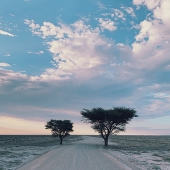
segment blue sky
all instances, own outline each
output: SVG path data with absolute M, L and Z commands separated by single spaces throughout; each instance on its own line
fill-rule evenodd
M 18 0 L 14 2 L 7 0 L 1 2 L 0 11 L 0 103 L 0 134 L 50 134 L 50 132 L 44 129 L 45 123 L 51 119 L 70 119 L 74 124 L 74 134 L 92 134 L 94 133 L 90 126 L 82 123 L 81 120 L 80 111 L 84 108 L 90 109 L 94 107 L 112 108 L 114 106 L 122 106 L 135 108 L 139 117 L 132 120 L 123 134 L 162 135 L 170 135 L 170 104 L 170 80 L 169 76 L 170 70 L 170 56 L 169 52 L 170 42 L 170 0 L 125 0 L 106 1 L 90 0 L 82 1 L 74 0 L 68 1 L 64 0 L 60 1 L 50 0 Z

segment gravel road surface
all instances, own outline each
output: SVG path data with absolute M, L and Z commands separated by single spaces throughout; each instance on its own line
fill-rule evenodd
M 140 170 L 138 169 L 140 168 L 136 167 L 126 160 L 124 160 L 116 156 L 113 152 L 111 153 L 107 150 L 106 150 L 102 147 L 103 143 L 103 140 L 97 137 L 90 137 L 86 136 L 83 140 L 70 144 L 64 145 L 49 152 L 21 167 L 17 170 Z

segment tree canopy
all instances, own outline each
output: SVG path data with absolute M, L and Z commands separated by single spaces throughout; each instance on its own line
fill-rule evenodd
M 60 139 L 60 143 L 62 146 L 62 143 L 63 139 L 69 135 L 70 135 L 69 132 L 73 132 L 73 122 L 72 124 L 70 120 L 52 120 L 54 119 L 50 120 L 45 126 L 45 129 L 51 129 L 52 134 L 55 138 L 57 135 Z
M 129 123 L 133 117 L 137 117 L 135 109 L 122 107 L 114 107 L 111 109 L 104 109 L 100 107 L 96 108 L 94 108 L 90 110 L 86 109 L 84 109 L 81 111 L 82 119 L 84 122 L 92 124 L 92 128 L 99 133 L 104 140 L 105 142 L 105 146 L 108 146 L 108 139 L 110 134 L 114 134 L 119 132 L 120 131 L 125 131 L 125 125 Z

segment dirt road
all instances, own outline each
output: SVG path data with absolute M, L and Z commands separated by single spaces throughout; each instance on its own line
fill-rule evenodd
M 77 142 L 73 144 L 65 145 L 64 145 L 45 154 L 40 157 L 21 167 L 19 170 L 138 170 L 138 168 L 126 161 L 125 160 L 121 160 L 115 155 L 108 152 L 103 149 L 102 150 L 103 141 L 102 139 L 95 137 L 86 137 L 85 139 Z

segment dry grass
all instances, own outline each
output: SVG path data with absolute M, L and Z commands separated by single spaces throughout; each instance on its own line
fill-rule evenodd
M 170 164 L 170 136 L 121 136 L 115 135 L 117 136 L 113 136 L 109 139 L 112 144 L 108 147 L 113 151 L 118 151 L 124 154 L 128 157 L 129 161 L 134 163 L 134 162 L 140 167 L 145 169 L 164 170 L 169 170 Z
M 33 135 L 35 136 L 0 136 L 0 170 L 14 170 L 21 166 L 22 165 L 36 158 L 54 148 L 59 147 L 59 142 L 58 138 L 55 138 L 51 136 L 37 136 Z M 83 139 L 82 138 L 81 136 L 70 136 L 64 139 L 63 141 L 63 145 L 72 142 L 79 140 Z
M 118 149 L 125 149 L 129 150 L 134 149 L 134 148 L 142 151 L 146 151 L 146 152 L 150 150 L 160 150 L 161 147 L 161 151 L 166 150 L 170 150 L 170 136 L 130 136 L 126 136 L 114 135 L 116 136 L 111 136 L 110 139 L 111 143 L 112 142 L 117 144 L 112 146 Z

